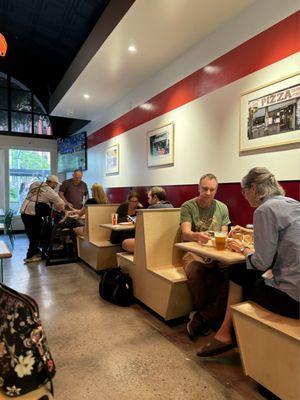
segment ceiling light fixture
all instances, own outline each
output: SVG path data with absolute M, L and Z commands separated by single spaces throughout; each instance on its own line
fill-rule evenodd
M 89 99 L 90 97 L 90 95 L 88 94 L 83 94 L 83 96 L 85 99 Z
M 136 49 L 135 45 L 131 44 L 130 46 L 129 44 L 128 50 L 129 52 L 134 53 L 138 50 Z

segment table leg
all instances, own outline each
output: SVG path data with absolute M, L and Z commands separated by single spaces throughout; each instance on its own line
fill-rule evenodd
M 1 281 L 3 284 L 3 260 L 1 257 L 0 262 L 1 277 Z

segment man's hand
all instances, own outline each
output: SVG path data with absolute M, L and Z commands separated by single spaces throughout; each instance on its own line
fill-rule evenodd
M 197 241 L 203 244 L 206 244 L 210 239 L 210 234 L 209 236 L 208 232 L 194 232 L 195 237 L 195 241 Z
M 240 240 L 236 239 L 230 239 L 228 240 L 227 241 L 227 247 L 231 250 L 235 252 L 240 253 L 240 249 L 244 247 L 242 242 Z

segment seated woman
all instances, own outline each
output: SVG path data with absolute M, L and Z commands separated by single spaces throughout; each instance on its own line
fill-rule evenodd
M 139 194 L 135 192 L 130 192 L 127 197 L 127 201 L 119 206 L 116 212 L 118 215 L 118 222 L 127 222 L 128 220 L 127 216 L 136 216 L 137 209 L 143 208 L 139 201 Z M 135 230 L 126 230 L 122 231 L 112 231 L 111 235 L 110 240 L 113 244 L 118 244 L 120 243 L 123 248 L 122 244 L 126 239 L 135 237 Z
M 161 187 L 155 186 L 156 187 L 152 187 L 148 193 L 148 202 L 149 204 L 148 209 L 167 208 L 173 208 L 173 206 L 170 202 L 166 200 L 166 194 L 165 190 Z M 122 248 L 128 252 L 133 253 L 135 248 L 135 238 L 128 238 L 122 242 Z
M 87 200 L 84 207 L 81 210 L 73 211 L 68 212 L 66 216 L 70 216 L 75 215 L 80 218 L 84 215 L 85 215 L 86 209 L 85 205 L 92 204 L 108 204 L 108 199 L 102 185 L 98 183 L 94 183 L 91 188 L 93 197 Z M 84 223 L 77 222 L 79 226 L 78 226 L 74 228 L 73 229 L 77 235 L 83 236 L 84 234 Z
M 251 206 L 257 208 L 254 213 L 254 245 L 255 251 L 250 251 L 239 239 L 229 239 L 228 246 L 234 251 L 246 255 L 246 263 L 232 265 L 229 275 L 230 281 L 230 287 L 225 318 L 213 341 L 204 346 L 197 354 L 202 357 L 211 356 L 223 353 L 233 347 L 231 334 L 232 324 L 230 310 L 230 306 L 243 300 L 252 300 L 263 307 L 275 313 L 288 317 L 298 319 L 300 318 L 300 202 L 284 196 L 284 192 L 272 173 L 265 168 L 255 167 L 243 179 L 241 185 L 243 194 Z M 233 231 L 244 229 L 237 226 Z

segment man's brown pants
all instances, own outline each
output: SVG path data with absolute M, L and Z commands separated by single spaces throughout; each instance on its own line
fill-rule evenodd
M 183 264 L 188 280 L 188 286 L 192 296 L 194 308 L 205 320 L 209 321 L 213 328 L 217 328 L 223 320 L 225 314 L 228 294 L 228 268 L 218 262 L 198 257 L 188 251 L 183 258 Z

